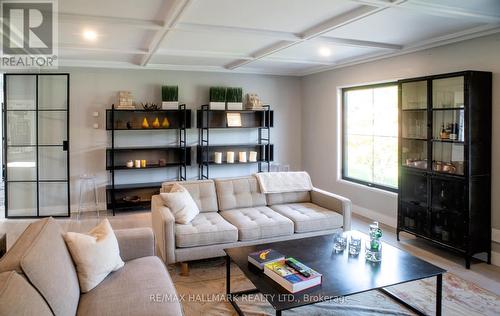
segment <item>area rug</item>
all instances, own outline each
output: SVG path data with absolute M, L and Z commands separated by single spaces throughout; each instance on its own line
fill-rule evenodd
M 225 261 L 221 258 L 190 263 L 190 276 L 181 276 L 176 266 L 168 266 L 186 316 L 197 315 L 237 315 L 233 307 L 225 298 Z M 394 315 L 415 315 L 411 311 L 391 299 L 379 291 L 372 291 L 350 296 L 333 301 L 323 302 L 290 310 L 284 311 L 282 315 L 339 315 L 343 316 Z M 458 315 L 470 316 L 479 315 L 500 315 L 500 297 L 450 273 L 446 273 L 443 278 L 443 315 Z M 398 285 L 388 288 L 391 292 L 412 303 L 427 314 L 431 315 L 435 314 L 435 278 Z M 274 310 L 261 294 L 254 294 L 239 301 L 238 305 L 246 315 L 275 315 Z M 231 265 L 231 283 L 233 292 L 253 288 L 251 283 L 236 265 Z

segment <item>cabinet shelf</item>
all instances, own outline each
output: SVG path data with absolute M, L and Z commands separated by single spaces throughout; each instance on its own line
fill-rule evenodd
M 397 233 L 405 231 L 464 254 L 466 268 L 470 268 L 470 260 L 473 255 L 485 252 L 491 259 L 491 150 L 492 76 L 491 72 L 464 71 L 456 73 L 402 80 L 398 82 L 401 93 L 399 103 L 400 116 L 399 127 L 399 184 Z M 419 100 L 429 100 L 426 109 L 406 109 L 407 105 Z M 457 139 L 443 139 L 439 137 L 445 133 Z
M 460 144 L 464 144 L 464 141 L 457 140 L 443 139 L 433 139 L 430 141 L 434 142 L 443 143 L 449 143 Z

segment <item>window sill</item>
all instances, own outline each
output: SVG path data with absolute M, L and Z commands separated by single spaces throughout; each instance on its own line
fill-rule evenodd
M 385 190 L 379 188 L 373 187 L 367 185 L 361 184 L 343 179 L 337 179 L 337 183 L 344 184 L 348 185 L 361 189 L 369 190 L 370 191 L 383 194 L 389 197 L 397 198 L 398 197 L 398 193 Z

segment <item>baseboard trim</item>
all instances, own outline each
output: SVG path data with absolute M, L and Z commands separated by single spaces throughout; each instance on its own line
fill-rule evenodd
M 500 252 L 498 252 L 492 251 L 491 256 L 491 264 L 496 266 L 500 266 Z
M 366 208 L 356 205 L 352 204 L 352 212 L 359 215 L 366 217 L 378 222 L 389 226 L 395 228 L 397 227 L 397 219 Z
M 492 228 L 492 241 L 498 243 L 500 243 L 500 229 L 498 229 Z

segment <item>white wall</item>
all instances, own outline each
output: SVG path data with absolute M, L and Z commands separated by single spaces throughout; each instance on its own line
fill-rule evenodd
M 161 102 L 161 84 L 173 84 L 179 86 L 179 100 L 194 112 L 203 104 L 208 103 L 208 90 L 210 86 L 236 86 L 243 87 L 244 92 L 256 92 L 275 112 L 275 126 L 271 131 L 271 139 L 275 146 L 275 161 L 284 164 L 289 164 L 292 170 L 301 169 L 301 114 L 300 79 L 291 77 L 196 72 L 182 72 L 147 70 L 126 70 L 69 68 L 59 70 L 70 73 L 70 129 L 71 179 L 72 203 L 74 208 L 78 200 L 78 176 L 84 173 L 92 173 L 98 175 L 99 198 L 104 203 L 105 187 L 109 180 L 109 173 L 105 169 L 105 148 L 110 144 L 110 132 L 105 131 L 105 109 L 110 108 L 112 103 L 117 103 L 117 91 L 128 90 L 132 92 L 136 101 Z M 175 131 L 158 132 L 140 131 L 129 132 L 124 130 L 118 138 L 118 145 L 154 145 L 164 143 L 166 134 L 172 135 L 171 139 L 175 139 Z M 141 171 L 123 171 L 118 181 L 148 182 L 165 180 L 176 176 L 175 169 L 167 173 L 164 169 L 152 169 Z M 257 142 L 257 131 L 232 131 L 211 132 L 211 143 L 240 142 Z M 213 166 L 210 177 L 232 176 L 257 172 L 257 166 Z M 195 113 L 192 115 L 193 128 L 188 132 L 188 145 L 195 146 L 198 142 L 198 132 L 196 128 Z M 187 172 L 188 178 L 197 178 L 198 172 L 193 148 L 192 165 Z M 92 116 L 92 111 L 98 111 L 100 116 L 97 120 Z M 91 127 L 96 120 L 100 126 L 97 130 Z
M 349 197 L 359 212 L 379 220 L 395 225 L 397 213 L 397 196 L 339 180 L 339 116 L 338 107 L 340 106 L 338 97 L 339 87 L 358 85 L 464 70 L 480 70 L 493 72 L 493 139 L 492 192 L 492 222 L 494 228 L 500 229 L 500 168 L 500 34 L 498 34 L 396 57 L 329 71 L 304 77 L 302 81 L 302 156 L 303 168 L 309 172 L 316 186 Z

